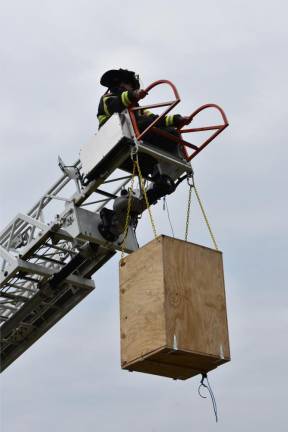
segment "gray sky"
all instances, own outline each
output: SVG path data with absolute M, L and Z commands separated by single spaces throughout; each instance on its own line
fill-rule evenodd
M 95 115 L 102 90 L 98 84 L 100 76 L 109 67 L 125 67 L 140 72 L 144 86 L 159 78 L 171 79 L 177 86 L 183 101 L 178 111 L 186 115 L 203 103 L 214 102 L 224 107 L 231 124 L 221 137 L 198 156 L 193 164 L 200 192 L 224 257 L 232 362 L 211 373 L 210 378 L 218 403 L 220 422 L 215 425 L 210 401 L 200 399 L 197 393 L 199 377 L 183 382 L 136 373 L 130 374 L 120 370 L 118 291 L 118 255 L 94 276 L 98 288 L 1 375 L 2 417 L 2 432 L 95 431 L 111 432 L 122 430 L 153 431 L 200 428 L 208 432 L 217 428 L 223 432 L 287 431 L 287 341 L 288 307 L 287 284 L 287 155 L 287 7 L 286 2 L 203 0 L 199 2 L 183 1 L 107 2 L 52 0 L 48 2 L 12 0 L 1 4 L 0 29 L 0 54 L 1 92 L 0 104 L 1 194 L 1 229 L 20 211 L 26 211 L 59 175 L 57 160 L 58 153 L 69 163 L 77 159 L 80 146 L 87 141 L 97 127 Z M 168 202 L 177 237 L 183 238 L 187 190 L 184 184 Z M 194 205 L 190 240 L 210 246 L 209 238 L 197 209 Z M 159 232 L 170 234 L 166 216 L 160 204 L 153 210 Z M 145 219 L 137 230 L 142 245 L 153 237 Z

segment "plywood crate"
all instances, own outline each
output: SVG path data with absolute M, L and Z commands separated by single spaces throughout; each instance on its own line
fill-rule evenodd
M 222 253 L 202 246 L 165 236 L 161 236 L 120 261 L 120 309 L 121 331 L 121 365 L 123 369 L 149 373 L 179 379 L 186 379 L 198 374 L 207 372 L 230 360 L 230 356 L 222 259 Z

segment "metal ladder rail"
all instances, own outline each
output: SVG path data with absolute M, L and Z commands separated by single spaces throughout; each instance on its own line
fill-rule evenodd
M 73 281 L 68 283 L 65 273 L 65 267 L 62 271 L 63 275 L 59 274 L 54 275 L 56 291 L 52 298 L 45 300 L 45 295 L 38 293 L 29 304 L 25 304 L 23 308 L 16 313 L 10 320 L 4 323 L 1 332 L 2 336 L 0 341 L 1 345 L 1 357 L 0 368 L 2 372 L 7 367 L 28 348 L 88 294 L 94 289 L 94 285 L 89 278 L 113 256 L 116 252 L 99 247 L 97 253 L 92 260 L 84 258 L 78 269 L 78 273 L 82 276 L 76 278 L 76 282 L 79 283 L 77 278 L 85 285 L 81 286 L 77 285 L 73 289 Z
M 37 275 L 32 278 L 27 276 L 24 274 L 22 275 L 16 275 L 12 280 L 7 282 L 1 290 L 0 297 L 15 296 L 14 299 L 7 300 L 8 306 L 6 313 L 5 312 L 5 304 L 0 304 L 0 313 L 3 318 L 8 318 L 13 315 L 12 310 L 9 314 L 9 307 L 11 303 L 14 306 L 18 298 L 20 302 L 15 305 L 16 309 L 20 309 L 22 305 L 20 304 L 28 300 L 35 295 L 38 291 L 38 284 L 43 282 L 45 279 L 45 277 L 40 278 Z M 48 246 L 46 252 L 41 255 L 37 253 L 29 257 L 27 261 L 29 263 L 36 264 L 40 265 L 43 259 L 43 266 L 55 270 L 53 271 L 58 271 L 66 264 L 67 258 L 71 255 L 70 251 L 65 252 L 62 258 L 62 262 L 54 260 L 55 254 L 50 257 L 50 252 L 54 245 Z M 41 245 L 39 251 L 42 249 Z M 56 253 L 59 253 L 58 249 Z
M 32 208 L 27 214 L 29 216 L 36 220 L 40 218 L 41 213 L 53 199 L 58 199 L 57 194 L 72 180 L 65 175 L 64 174 Z M 14 239 L 18 236 L 25 234 L 29 228 L 29 224 L 24 221 L 14 219 L 0 234 L 0 246 L 4 247 L 5 249 L 9 250 L 9 242 Z M 97 188 L 102 184 L 106 184 L 105 180 L 97 182 L 97 187 L 95 182 L 92 189 L 91 185 L 90 185 L 82 190 L 80 194 L 77 192 L 72 195 L 67 201 L 71 201 L 75 198 L 75 203 L 77 206 L 77 198 L 81 200 L 81 204 L 93 193 L 97 193 Z M 127 179 L 112 193 L 116 194 L 129 182 L 129 178 Z M 110 199 L 105 199 L 105 205 L 109 203 Z M 78 161 L 72 166 L 76 166 L 80 164 L 80 161 Z M 87 195 L 83 201 L 82 195 Z M 110 179 L 107 183 L 111 183 Z
M 35 219 L 39 219 L 41 210 L 42 210 L 54 199 L 50 196 L 56 196 L 71 180 L 66 174 L 62 175 L 34 205 L 27 213 L 27 215 Z M 0 233 L 0 245 L 5 246 L 11 234 L 11 231 L 13 227 L 13 221 L 5 228 Z M 21 227 L 24 224 L 18 223 L 14 228 L 16 234 L 18 234 Z M 80 160 L 78 160 L 72 165 L 78 168 L 80 164 Z
M 4 319 L 9 316 L 13 316 L 13 312 L 11 310 L 11 304 L 14 304 L 14 302 L 11 298 L 10 300 L 6 300 L 6 303 L 7 314 L 3 314 L 3 305 L 2 307 L 2 312 L 0 307 L 0 313 Z M 25 292 L 25 288 L 27 288 L 27 296 L 30 297 L 31 291 L 36 292 L 38 291 L 34 289 L 33 290 L 34 283 L 32 283 L 21 287 L 24 292 Z M 129 181 L 130 177 L 129 175 L 127 180 L 127 178 L 125 178 L 124 182 L 121 183 L 114 192 L 114 194 L 118 193 Z M 46 260 L 52 262 L 53 262 L 54 256 L 60 252 L 56 248 L 53 254 Z M 29 251 L 24 254 L 28 260 L 28 262 L 34 259 L 34 258 L 33 254 L 28 254 Z M 107 204 L 113 198 L 108 198 L 105 200 L 105 204 Z M 13 290 L 12 295 L 16 295 L 19 294 L 17 291 Z M 47 256 L 48 255 L 44 253 L 42 259 L 43 257 L 44 261 Z M 9 291 L 9 289 L 9 285 L 5 285 L 6 293 L 8 288 Z M 51 249 L 47 251 L 50 255 Z M 118 181 L 118 179 L 114 179 L 113 181 Z M 111 180 L 107 181 L 111 183 Z M 65 248 L 67 249 L 69 253 L 69 249 Z

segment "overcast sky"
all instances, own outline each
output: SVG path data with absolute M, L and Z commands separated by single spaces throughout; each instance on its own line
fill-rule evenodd
M 25 212 L 60 175 L 56 157 L 60 154 L 68 164 L 77 160 L 80 146 L 87 141 L 97 128 L 96 114 L 99 98 L 103 91 L 99 84 L 100 75 L 109 68 L 127 67 L 140 73 L 144 86 L 160 78 L 170 79 L 176 84 L 182 98 L 178 111 L 185 115 L 206 102 L 219 103 L 226 111 L 231 126 L 193 162 L 197 182 L 224 259 L 232 361 L 212 372 L 209 377 L 218 403 L 220 421 L 216 426 L 209 399 L 200 399 L 197 392 L 199 377 L 183 382 L 137 373 L 130 374 L 120 369 L 119 313 L 118 306 L 118 255 L 95 275 L 96 290 L 24 354 L 1 375 L 2 419 L 1 432 L 20 432 L 132 431 L 147 432 L 185 430 L 236 432 L 287 431 L 287 345 L 288 311 L 287 278 L 287 75 L 287 3 L 279 0 L 271 2 L 258 0 L 146 1 L 141 3 L 130 0 L 100 2 L 84 0 L 17 1 L 1 2 L 0 17 L 0 131 L 1 229 L 20 211 Z M 183 238 L 187 187 L 182 185 L 168 202 L 177 238 Z M 210 246 L 210 241 L 194 201 L 192 215 L 190 240 Z M 160 203 L 154 211 L 158 232 L 170 234 L 167 218 Z M 146 220 L 137 229 L 142 245 L 153 237 Z

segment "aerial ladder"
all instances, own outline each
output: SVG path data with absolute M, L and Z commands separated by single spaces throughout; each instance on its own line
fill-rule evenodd
M 93 274 L 115 255 L 118 250 L 129 254 L 139 248 L 136 236 L 137 220 L 146 209 L 143 190 L 133 190 L 130 198 L 131 216 L 126 230 L 125 223 L 130 193 L 127 188 L 132 177 L 133 161 L 137 158 L 145 184 L 149 204 L 154 204 L 165 195 L 173 193 L 179 184 L 193 173 L 190 161 L 228 126 L 226 115 L 218 105 L 212 104 L 203 105 L 191 114 L 190 121 L 205 110 L 215 110 L 221 119 L 219 124 L 195 128 L 181 128 L 177 136 L 157 127 L 158 122 L 180 102 L 179 94 L 173 83 L 167 80 L 159 80 L 147 87 L 146 92 L 151 92 L 155 87 L 164 85 L 170 87 L 174 98 L 170 101 L 140 107 L 133 106 L 119 114 L 114 114 L 80 151 L 80 159 L 68 167 L 59 157 L 59 166 L 63 174 L 41 197 L 27 213 L 19 213 L 0 234 L 0 343 L 1 351 L 0 368 L 2 372 L 58 321 L 83 299 L 95 289 Z M 135 114 L 138 109 L 163 108 L 164 110 L 146 130 L 139 132 Z M 160 134 L 175 144 L 173 152 L 158 147 L 144 140 L 148 133 Z M 210 136 L 197 146 L 185 140 L 183 135 L 209 131 Z

